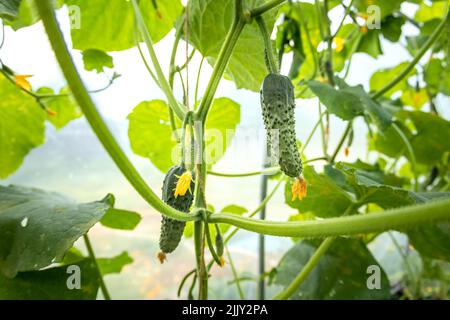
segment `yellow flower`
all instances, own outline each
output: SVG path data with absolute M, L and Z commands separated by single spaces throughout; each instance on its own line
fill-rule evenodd
M 221 263 L 220 267 L 226 266 L 225 265 L 225 260 L 221 255 L 220 259 L 220 263 Z
M 349 156 L 350 151 L 349 148 L 350 147 L 346 147 L 344 150 L 344 153 L 346 157 Z
M 368 30 L 367 26 L 363 25 L 364 26 L 360 26 L 360 28 L 359 28 L 361 33 L 365 33 L 364 34 L 368 32 Z
M 177 176 L 175 177 L 179 178 L 176 186 L 174 194 L 176 199 L 180 194 L 180 196 L 184 196 L 185 195 L 187 191 L 192 192 L 190 188 L 193 179 L 192 175 L 190 171 L 186 171 L 181 176 Z
M 33 76 L 31 75 L 15 75 L 15 81 L 16 85 L 23 89 L 30 91 L 31 89 L 31 85 L 27 79 Z
M 336 47 L 336 52 L 340 52 L 344 49 L 345 39 L 339 37 L 335 37 L 333 40 L 334 43 Z
M 307 194 L 307 184 L 305 180 L 303 178 L 299 177 L 297 178 L 296 178 L 291 190 L 292 190 L 292 200 L 290 201 L 295 201 L 296 197 L 297 198 L 301 201 Z

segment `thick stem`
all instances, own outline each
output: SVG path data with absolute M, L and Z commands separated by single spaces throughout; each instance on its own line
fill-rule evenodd
M 204 122 L 196 121 L 194 124 L 195 133 L 197 144 L 196 157 L 195 161 L 196 175 L 195 202 L 194 207 L 197 208 L 206 209 L 205 189 L 206 185 L 206 166 L 204 154 L 205 148 L 204 131 L 205 127 Z M 208 224 L 203 221 L 197 221 L 194 225 L 194 237 L 196 253 L 197 273 L 199 285 L 199 300 L 206 300 L 208 297 L 208 272 L 205 263 L 204 255 L 205 253 L 205 242 L 206 228 L 208 228 Z
M 246 23 L 242 18 L 241 14 L 235 16 L 235 20 L 233 24 L 226 37 L 224 44 L 223 44 L 215 64 L 210 80 L 206 89 L 205 94 L 200 103 L 198 110 L 198 120 L 205 121 L 216 91 L 225 70 L 227 66 L 232 53 L 235 46 L 244 27 Z
M 51 0 L 40 0 L 35 2 L 43 22 L 49 39 L 59 64 L 76 101 L 82 110 L 88 122 L 102 144 L 110 156 L 127 179 L 140 195 L 154 208 L 158 211 L 167 216 L 177 220 L 188 221 L 197 220 L 200 218 L 195 215 L 190 215 L 174 209 L 162 201 L 158 197 L 139 174 L 116 141 L 103 120 L 96 108 L 79 76 L 64 40 L 55 16 Z
M 102 274 L 92 246 L 89 238 L 87 234 L 86 233 L 83 237 L 89 255 L 95 265 L 96 268 L 98 273 L 100 284 L 100 288 L 104 297 L 105 300 L 111 300 L 111 297 L 104 281 L 103 276 Z
M 287 1 L 285 0 L 270 0 L 272 1 L 267 1 L 267 2 L 260 6 L 250 10 L 250 15 L 251 17 L 255 17 L 259 16 L 272 9 L 280 5 L 285 2 Z
M 315 238 L 344 235 L 351 235 L 375 232 L 380 232 L 395 229 L 401 229 L 418 226 L 423 224 L 449 220 L 450 218 L 450 199 L 437 200 L 423 204 L 414 205 L 395 209 L 372 213 L 367 215 L 358 215 L 347 217 L 331 218 L 315 221 L 291 222 L 263 221 L 226 213 L 212 214 L 208 222 L 213 223 L 227 223 L 246 230 L 269 235 L 289 237 L 310 238 Z

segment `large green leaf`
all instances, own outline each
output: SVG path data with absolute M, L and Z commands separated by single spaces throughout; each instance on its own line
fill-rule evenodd
M 80 204 L 60 194 L 47 192 L 37 189 L 14 186 L 4 187 L 0 185 L 0 233 L 2 237 L 0 244 L 0 271 L 8 277 L 14 277 L 18 272 L 23 271 L 37 270 L 48 266 L 54 262 L 61 261 L 65 253 L 77 239 L 87 232 L 104 214 L 113 204 L 113 196 L 109 195 L 100 201 Z
M 35 0 L 19 0 L 20 4 L 18 11 L 13 20 L 7 22 L 7 24 L 11 26 L 14 30 L 17 30 L 24 27 L 30 26 L 34 24 L 40 20 L 40 17 L 37 8 L 35 4 Z M 53 1 L 55 8 L 60 8 L 63 4 L 65 0 L 55 0 Z M 11 1 L 17 1 L 13 0 Z M 10 1 L 12 0 L 7 0 Z
M 98 258 L 97 261 L 102 275 L 112 274 L 117 273 L 121 273 L 123 269 L 126 265 L 132 264 L 134 260 L 129 256 L 128 252 L 122 252 L 121 254 L 111 258 Z
M 100 221 L 103 226 L 114 229 L 123 230 L 134 230 L 141 220 L 141 216 L 138 213 L 130 211 L 118 209 L 109 209 L 105 214 Z
M 166 172 L 172 166 L 180 162 L 180 147 L 172 137 L 167 104 L 161 100 L 154 100 L 149 102 L 143 102 L 138 105 L 128 117 L 130 122 L 128 134 L 133 152 L 141 156 L 148 158 L 161 172 Z M 213 165 L 223 156 L 233 137 L 235 129 L 240 120 L 240 106 L 233 101 L 227 98 L 217 98 L 213 103 L 207 119 L 205 136 L 206 142 L 205 158 L 209 166 Z
M 396 77 L 397 77 L 399 73 L 403 71 L 408 64 L 408 62 L 403 62 L 394 67 L 381 70 L 378 71 L 373 74 L 370 80 L 370 87 L 371 91 L 378 91 L 391 81 Z M 400 91 L 407 87 L 407 78 L 416 73 L 416 69 L 414 69 L 408 73 L 408 75 L 403 78 L 404 79 L 394 86 L 383 95 L 389 97 L 398 91 Z
M 326 175 L 316 173 L 313 167 L 307 165 L 302 172 L 307 182 L 307 196 L 301 200 L 296 199 L 292 202 L 292 188 L 293 180 L 291 179 L 285 184 L 285 201 L 290 207 L 298 209 L 300 213 L 305 213 L 310 212 L 317 216 L 325 218 L 342 215 L 352 202 L 351 196 L 337 185 L 333 181 L 331 178 Z
M 169 119 L 168 106 L 163 100 L 154 100 L 147 102 L 142 102 L 134 108 L 133 112 L 128 116 L 129 122 L 129 127 L 128 134 L 133 152 L 143 157 L 149 158 L 150 160 L 160 171 L 165 172 L 172 166 L 180 161 L 179 152 L 175 139 L 173 138 Z
M 444 137 L 450 137 L 450 122 L 436 115 L 430 113 L 418 111 L 411 112 L 404 111 L 403 110 L 399 116 L 407 117 L 409 119 L 413 122 L 416 132 L 410 139 L 416 158 L 417 162 L 424 164 L 431 165 L 435 164 L 441 161 L 444 154 L 450 152 L 450 140 Z
M 189 40 L 192 45 L 200 51 L 202 55 L 209 58 L 208 61 L 213 65 L 218 55 L 227 33 L 233 22 L 235 0 L 224 0 L 220 1 L 212 0 L 194 0 L 189 2 Z M 237 87 L 258 91 L 264 78 L 267 73 L 267 69 L 264 62 L 264 44 L 257 25 L 254 21 L 253 23 L 246 25 L 238 41 L 228 65 L 227 74 L 230 79 L 234 81 Z M 275 20 L 275 10 L 272 10 L 264 15 L 264 16 L 270 34 L 272 30 Z M 246 7 L 251 8 L 262 4 L 265 0 L 246 0 Z
M 84 67 L 88 72 L 94 70 L 98 73 L 103 72 L 105 68 L 113 68 L 113 58 L 109 55 L 103 51 L 95 49 L 90 49 L 82 52 Z
M 71 94 L 69 88 L 64 88 L 59 91 L 55 97 L 50 97 L 41 99 L 41 103 L 48 108 L 48 112 L 46 116 L 47 120 L 55 126 L 55 128 L 60 129 L 67 125 L 71 121 L 81 117 L 82 116 L 82 112 L 77 103 Z M 54 92 L 51 88 L 43 87 L 38 89 L 36 93 L 40 95 L 54 95 Z
M 325 171 L 328 176 L 333 178 L 336 183 L 345 190 L 353 193 L 360 203 L 374 203 L 383 208 L 390 208 L 425 202 L 427 200 L 416 193 L 397 187 L 383 184 L 383 177 L 379 174 L 373 174 L 373 172 L 352 168 L 342 163 L 338 163 L 335 168 L 329 165 L 325 167 Z
M 0 18 L 5 18 L 10 19 L 15 18 L 17 17 L 20 4 L 21 0 L 5 0 L 1 2 L 0 3 Z
M 128 49 L 135 46 L 134 19 L 134 15 L 131 2 L 123 0 L 98 0 L 94 1 L 86 0 L 66 0 L 67 5 L 79 6 L 80 18 L 80 28 L 72 28 L 71 33 L 74 48 L 79 50 L 96 49 L 104 51 L 116 51 Z M 180 0 L 157 0 L 158 10 L 155 10 L 151 0 L 142 0 L 139 5 L 153 41 L 155 43 L 162 39 L 173 27 L 175 19 L 181 14 L 182 8 Z
M 426 22 L 430 20 L 437 19 L 441 19 L 448 8 L 448 3 L 445 3 L 448 1 L 433 1 L 430 6 L 429 4 L 428 4 L 424 1 L 422 1 L 418 10 L 416 11 L 414 19 L 421 22 Z
M 400 6 L 402 2 L 401 0 L 392 0 L 388 1 L 384 0 L 356 0 L 353 4 L 358 10 L 360 13 L 367 14 L 374 14 L 369 10 L 371 6 L 375 6 L 378 8 L 382 18 L 400 9 Z
M 357 52 L 363 52 L 369 54 L 371 57 L 376 58 L 383 53 L 382 51 L 380 39 L 380 31 L 375 29 L 374 30 L 370 30 L 363 36 L 362 36 L 357 49 Z
M 385 38 L 392 42 L 396 42 L 399 41 L 402 31 L 402 27 L 404 24 L 406 20 L 403 16 L 396 17 L 392 15 L 390 15 L 384 18 L 381 24 L 381 31 L 384 37 Z
M 0 74 L 0 146 L 1 153 L 0 162 L 0 178 L 5 178 L 17 170 L 22 163 L 25 156 L 34 148 L 44 143 L 45 131 L 45 113 L 39 106 L 32 97 L 26 94 L 2 75 Z
M 413 229 L 409 229 L 407 232 L 412 245 L 423 255 L 430 258 L 450 261 L 450 222 L 441 222 L 441 223 L 419 227 Z M 428 192 L 420 194 L 429 201 L 441 198 L 446 198 L 450 197 L 450 192 L 437 192 L 439 193 Z
M 424 79 L 428 85 L 427 88 L 434 95 L 440 92 L 450 97 L 450 62 L 444 63 L 444 61 L 439 59 L 431 59 L 425 69 Z
M 333 243 L 326 253 L 322 256 L 319 262 L 305 280 L 290 298 L 294 300 L 305 299 L 388 299 L 390 295 L 390 287 L 388 279 L 384 271 L 375 259 L 362 241 L 355 239 L 347 239 L 337 238 Z M 284 255 L 276 269 L 276 274 L 275 283 L 284 286 L 288 286 L 303 268 L 316 250 L 318 246 L 318 242 L 304 240 L 297 243 Z M 367 283 L 368 279 L 371 274 L 366 271 L 371 266 L 379 267 L 380 273 L 380 289 L 368 289 Z
M 206 125 L 205 140 L 206 144 L 204 157 L 207 165 L 211 166 L 218 162 L 223 156 L 230 145 L 235 135 L 236 126 L 240 123 L 240 105 L 228 98 L 219 98 L 214 100 L 206 121 Z
M 358 116 L 369 116 L 375 123 L 383 128 L 387 127 L 390 123 L 391 119 L 391 115 L 368 95 L 361 85 L 352 87 L 346 84 L 343 80 L 337 79 L 339 90 L 334 89 L 330 84 L 314 81 L 309 81 L 308 84 L 310 89 L 316 94 L 319 99 L 326 107 L 329 112 L 336 115 L 344 120 L 350 120 Z
M 5 300 L 95 300 L 97 296 L 97 292 L 100 284 L 99 275 L 94 263 L 91 259 L 83 259 L 73 264 L 56 267 L 40 271 L 32 271 L 20 273 L 13 279 L 8 278 L 0 274 L 0 299 Z M 79 267 L 80 285 L 80 289 L 74 288 L 69 290 L 68 282 L 71 282 L 69 277 L 79 271 L 73 271 L 69 266 Z
M 445 260 L 450 261 L 450 223 L 446 222 L 414 229 L 408 230 L 408 235 L 412 245 L 422 254 L 430 258 Z

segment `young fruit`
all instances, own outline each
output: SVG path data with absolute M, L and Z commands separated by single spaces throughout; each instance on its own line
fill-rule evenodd
M 187 170 L 184 166 L 177 165 L 172 167 L 167 173 L 163 183 L 162 192 L 162 198 L 165 203 L 178 210 L 188 213 L 193 201 L 193 191 L 195 184 L 191 172 Z M 158 257 L 163 264 L 167 253 L 170 253 L 174 251 L 180 242 L 186 223 L 182 221 L 179 221 L 163 216 L 162 219 L 159 243 L 161 251 L 158 255 Z
M 294 89 L 290 79 L 288 77 L 278 74 L 271 73 L 263 80 L 262 88 L 260 93 L 264 122 L 267 133 L 267 142 L 270 147 L 270 152 L 271 156 L 278 156 L 278 162 L 282 172 L 291 177 L 297 178 L 301 176 L 302 170 L 302 164 L 300 154 L 297 147 L 295 129 L 295 118 L 294 114 L 295 104 Z

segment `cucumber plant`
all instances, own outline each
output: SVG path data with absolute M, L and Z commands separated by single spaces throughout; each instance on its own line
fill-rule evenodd
M 162 216 L 158 258 L 163 262 L 191 230 L 196 266 L 182 278 L 177 295 L 186 291 L 189 299 L 208 299 L 215 280 L 210 270 L 217 265 L 230 271 L 240 299 L 249 293 L 229 245 L 236 233 L 242 230 L 267 235 L 292 238 L 295 242 L 272 271 L 253 276 L 250 281 L 262 281 L 275 299 L 329 299 L 448 298 L 450 192 L 450 143 L 444 138 L 450 135 L 447 107 L 450 93 L 449 32 L 450 23 L 448 1 L 423 2 L 411 1 L 411 9 L 405 9 L 399 1 L 375 1 L 380 16 L 373 16 L 366 1 L 351 0 L 340 3 L 326 0 L 310 2 L 278 0 L 189 0 L 184 7 L 179 0 L 137 0 L 125 1 L 43 0 L 29 1 L 5 0 L 0 3 L 0 15 L 5 31 L 18 30 L 41 21 L 67 85 L 59 94 L 48 88 L 32 88 L 29 74 L 21 74 L 0 54 L 0 178 L 5 179 L 17 170 L 30 150 L 44 143 L 46 121 L 59 129 L 83 115 L 117 167 L 139 195 Z M 50 298 L 95 298 L 99 289 L 106 300 L 111 298 L 105 277 L 133 261 L 127 253 L 110 259 L 96 257 L 88 232 L 97 222 L 110 229 L 133 230 L 140 221 L 140 214 L 114 208 L 114 198 L 111 194 L 99 201 L 79 205 L 63 195 L 30 188 L 1 185 L 0 193 L 0 298 L 40 298 L 38 289 L 47 290 Z M 162 184 L 162 198 L 149 186 L 130 160 L 106 124 L 91 96 L 112 86 L 120 75 L 105 70 L 113 67 L 113 59 L 108 52 L 137 48 L 143 65 L 166 99 L 141 102 L 129 116 L 129 137 L 132 151 L 149 159 L 165 176 Z M 266 128 L 268 149 L 276 161 L 275 166 L 244 173 L 223 173 L 214 171 L 208 157 L 208 130 L 215 129 L 222 133 L 239 123 L 239 105 L 228 98 L 214 99 L 222 78 L 233 81 L 237 87 L 259 92 L 260 108 L 256 112 Z M 275 185 L 251 213 L 233 204 L 218 212 L 208 202 L 207 175 L 237 178 L 270 174 Z M 82 50 L 85 70 L 108 75 L 108 86 L 88 92 L 82 80 L 55 14 L 63 6 L 77 8 L 81 22 L 70 30 L 73 50 Z M 380 57 L 386 40 L 406 49 L 411 58 L 399 65 L 375 71 L 365 87 L 347 79 L 354 71 L 352 61 L 361 57 L 369 59 Z M 254 218 L 271 200 L 282 185 L 286 207 L 295 212 L 286 222 Z M 401 279 L 397 279 L 379 259 L 374 248 L 386 235 L 402 260 Z M 89 277 L 82 291 L 66 293 L 66 267 L 77 263 Z M 159 50 L 154 46 L 173 29 L 175 33 L 168 74 L 163 73 Z M 295 115 L 301 104 L 319 116 L 313 125 Z M 211 63 L 212 71 L 204 92 L 199 92 L 202 63 Z M 201 58 L 195 87 L 189 82 L 194 56 Z M 321 156 L 309 157 L 314 135 L 320 136 Z M 379 281 L 369 285 L 367 272 L 374 266 L 381 270 Z M 349 160 L 362 141 L 367 158 Z M 85 241 L 88 257 L 72 246 L 80 237 Z M 120 32 L 109 26 L 117 11 L 121 13 Z M 408 34 L 403 25 L 418 29 L 419 36 Z M 177 66 L 177 55 L 182 51 L 186 62 Z M 177 76 L 182 89 L 183 101 L 178 100 Z M 412 265 L 412 255 L 420 261 L 421 269 Z M 295 129 L 312 128 L 306 137 Z M 3 30 L 1 48 L 8 43 Z M 343 133 L 336 129 L 336 124 L 344 124 Z M 181 160 L 173 160 L 173 147 Z M 339 16 L 339 21 L 331 21 L 331 16 Z

